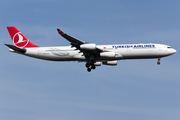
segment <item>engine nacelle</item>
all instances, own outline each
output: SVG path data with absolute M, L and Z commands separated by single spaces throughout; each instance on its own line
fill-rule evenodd
M 101 62 L 95 62 L 94 65 L 97 66 L 101 66 Z
M 80 45 L 80 49 L 87 50 L 95 50 L 96 48 L 96 44 L 90 44 L 92 43 L 88 44 L 84 44 Z
M 100 55 L 100 57 L 111 57 L 111 58 L 115 57 L 116 53 L 114 52 L 101 52 Z
M 117 65 L 117 60 L 113 61 L 110 61 L 102 62 L 104 65 L 108 65 L 115 66 Z

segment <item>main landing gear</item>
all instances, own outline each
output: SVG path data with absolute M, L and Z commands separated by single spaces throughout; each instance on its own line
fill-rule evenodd
M 158 60 L 157 64 L 160 65 L 160 58 L 158 58 Z
M 95 66 L 93 61 L 88 61 L 90 62 L 87 62 L 85 66 L 86 66 L 88 72 L 92 71 L 91 70 L 96 68 L 96 66 Z

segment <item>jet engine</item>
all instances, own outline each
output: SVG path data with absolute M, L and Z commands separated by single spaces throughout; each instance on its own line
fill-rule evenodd
M 111 61 L 101 62 L 105 65 L 107 65 L 116 66 L 117 64 L 117 60 L 113 60 L 115 61 Z
M 82 44 L 81 46 L 80 44 L 80 49 L 87 50 L 95 50 L 96 48 L 96 44 Z
M 114 52 L 101 52 L 100 55 L 102 57 L 111 57 L 111 58 L 115 57 L 116 53 Z
M 101 62 L 95 62 L 94 65 L 97 66 L 101 66 Z

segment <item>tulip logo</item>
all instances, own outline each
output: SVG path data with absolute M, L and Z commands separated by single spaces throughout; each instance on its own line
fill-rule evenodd
M 14 45 L 18 47 L 22 47 L 22 48 L 26 46 L 28 44 L 29 40 L 26 38 L 24 36 L 21 32 L 16 33 L 13 37 L 13 41 Z

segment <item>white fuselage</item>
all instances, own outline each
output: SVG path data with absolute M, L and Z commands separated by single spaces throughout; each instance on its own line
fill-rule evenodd
M 108 53 L 115 52 L 116 55 L 113 57 L 105 57 L 97 56 L 95 57 L 95 61 L 109 61 L 113 60 L 130 59 L 139 59 L 154 58 L 158 58 L 168 56 L 173 54 L 177 51 L 176 50 L 167 45 L 159 44 L 155 44 L 149 43 L 151 44 L 126 44 L 108 45 L 97 45 L 96 47 L 105 51 L 106 51 L 110 52 Z M 42 47 L 26 48 L 26 53 L 22 54 L 24 55 L 32 57 L 46 60 L 59 61 L 87 61 L 84 55 L 83 56 L 83 52 L 81 52 L 74 47 L 68 46 L 63 46 L 59 47 Z M 14 50 L 10 49 L 11 52 L 15 52 Z

